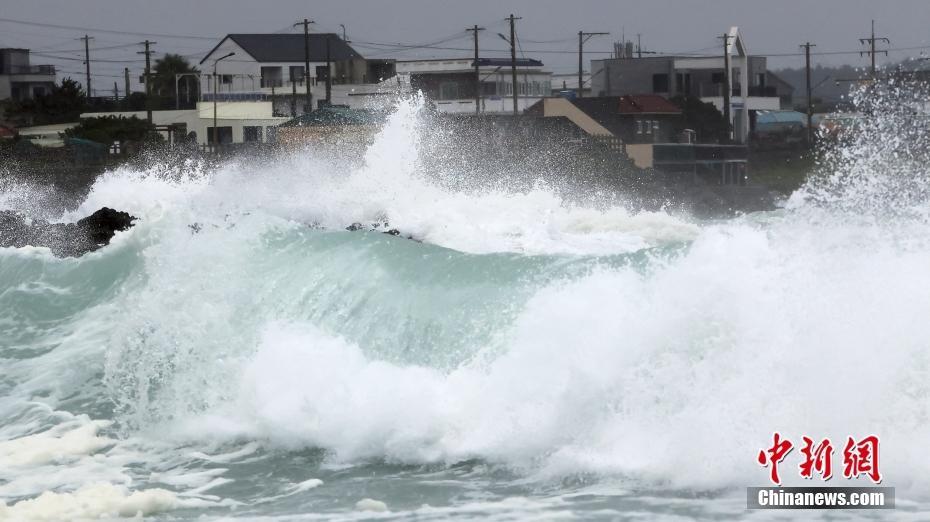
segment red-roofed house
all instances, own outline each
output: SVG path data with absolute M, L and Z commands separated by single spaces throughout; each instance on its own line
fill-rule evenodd
M 528 109 L 527 115 L 539 117 L 565 117 L 588 135 L 591 141 L 603 143 L 612 150 L 621 150 L 638 168 L 651 168 L 682 179 L 701 180 L 713 184 L 745 184 L 747 177 L 747 151 L 745 145 L 695 144 L 690 138 L 694 132 L 685 132 L 685 123 L 681 109 L 660 95 L 646 94 L 587 98 L 553 97 L 545 98 Z
M 573 99 L 559 98 L 550 98 L 543 100 L 531 109 L 531 113 L 544 116 L 553 116 L 560 115 L 579 120 L 588 125 L 578 125 L 593 135 L 612 136 L 619 138 L 626 144 L 649 143 L 667 143 L 677 141 L 677 136 L 683 127 L 682 112 L 680 108 L 659 95 L 647 94 Z

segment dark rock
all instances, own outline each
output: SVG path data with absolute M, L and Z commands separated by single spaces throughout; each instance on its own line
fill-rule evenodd
M 79 229 L 83 229 L 87 236 L 96 243 L 104 245 L 108 244 L 117 231 L 123 231 L 132 227 L 132 223 L 135 218 L 127 213 L 104 207 L 91 215 L 78 221 L 76 225 Z
M 122 231 L 132 227 L 132 222 L 136 219 L 127 213 L 114 210 L 105 207 L 75 223 L 51 223 L 41 220 L 32 220 L 18 212 L 10 211 L 0 211 L 0 247 L 22 247 L 28 245 L 49 248 L 57 257 L 78 257 L 86 253 L 94 251 L 108 244 L 117 231 Z

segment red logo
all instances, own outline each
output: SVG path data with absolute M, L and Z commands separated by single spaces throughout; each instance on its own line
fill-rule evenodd
M 879 440 L 877 436 L 871 435 L 857 442 L 851 437 L 849 437 L 843 452 L 844 462 L 844 476 L 847 478 L 856 478 L 860 475 L 865 474 L 876 484 L 880 483 L 882 478 L 879 469 Z
M 815 447 L 813 445 L 813 440 L 806 436 L 803 437 L 804 445 L 800 451 L 804 456 L 804 461 L 799 465 L 800 472 L 800 476 L 808 479 L 812 478 L 814 472 L 818 473 L 824 482 L 832 478 L 832 461 L 833 447 L 829 440 L 825 438 Z
M 758 463 L 764 467 L 770 466 L 770 479 L 775 485 L 780 485 L 781 483 L 778 473 L 778 465 L 787 455 L 793 448 L 793 444 L 787 440 L 780 440 L 780 433 L 774 432 L 774 442 L 772 447 L 760 451 L 758 455 Z
M 879 438 L 873 434 L 858 441 L 849 436 L 843 451 L 843 476 L 848 479 L 855 479 L 864 474 L 878 485 L 882 479 L 879 469 Z M 803 460 L 798 467 L 801 478 L 810 479 L 817 475 L 824 481 L 829 481 L 833 474 L 832 462 L 834 449 L 830 439 L 824 438 L 815 444 L 815 439 L 804 436 L 800 452 L 803 456 Z M 770 480 L 776 485 L 781 485 L 778 466 L 792 450 L 794 446 L 790 440 L 782 438 L 779 432 L 774 432 L 772 445 L 758 452 L 757 462 L 762 466 L 770 468 Z

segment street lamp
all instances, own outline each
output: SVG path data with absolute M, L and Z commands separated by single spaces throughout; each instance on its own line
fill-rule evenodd
M 213 64 L 214 66 L 213 74 L 214 86 L 213 115 L 213 143 L 214 147 L 219 144 L 217 121 L 217 62 L 235 55 L 235 52 L 231 52 L 216 59 Z

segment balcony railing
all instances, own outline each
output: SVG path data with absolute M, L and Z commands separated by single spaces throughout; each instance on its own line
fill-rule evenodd
M 36 65 L 32 66 L 10 66 L 10 74 L 17 75 L 55 75 L 55 65 Z
M 778 95 L 777 90 L 775 86 L 753 86 L 749 88 L 749 96 L 766 97 L 777 97 Z
M 262 88 L 282 87 L 284 82 L 282 78 L 262 78 L 260 84 Z

